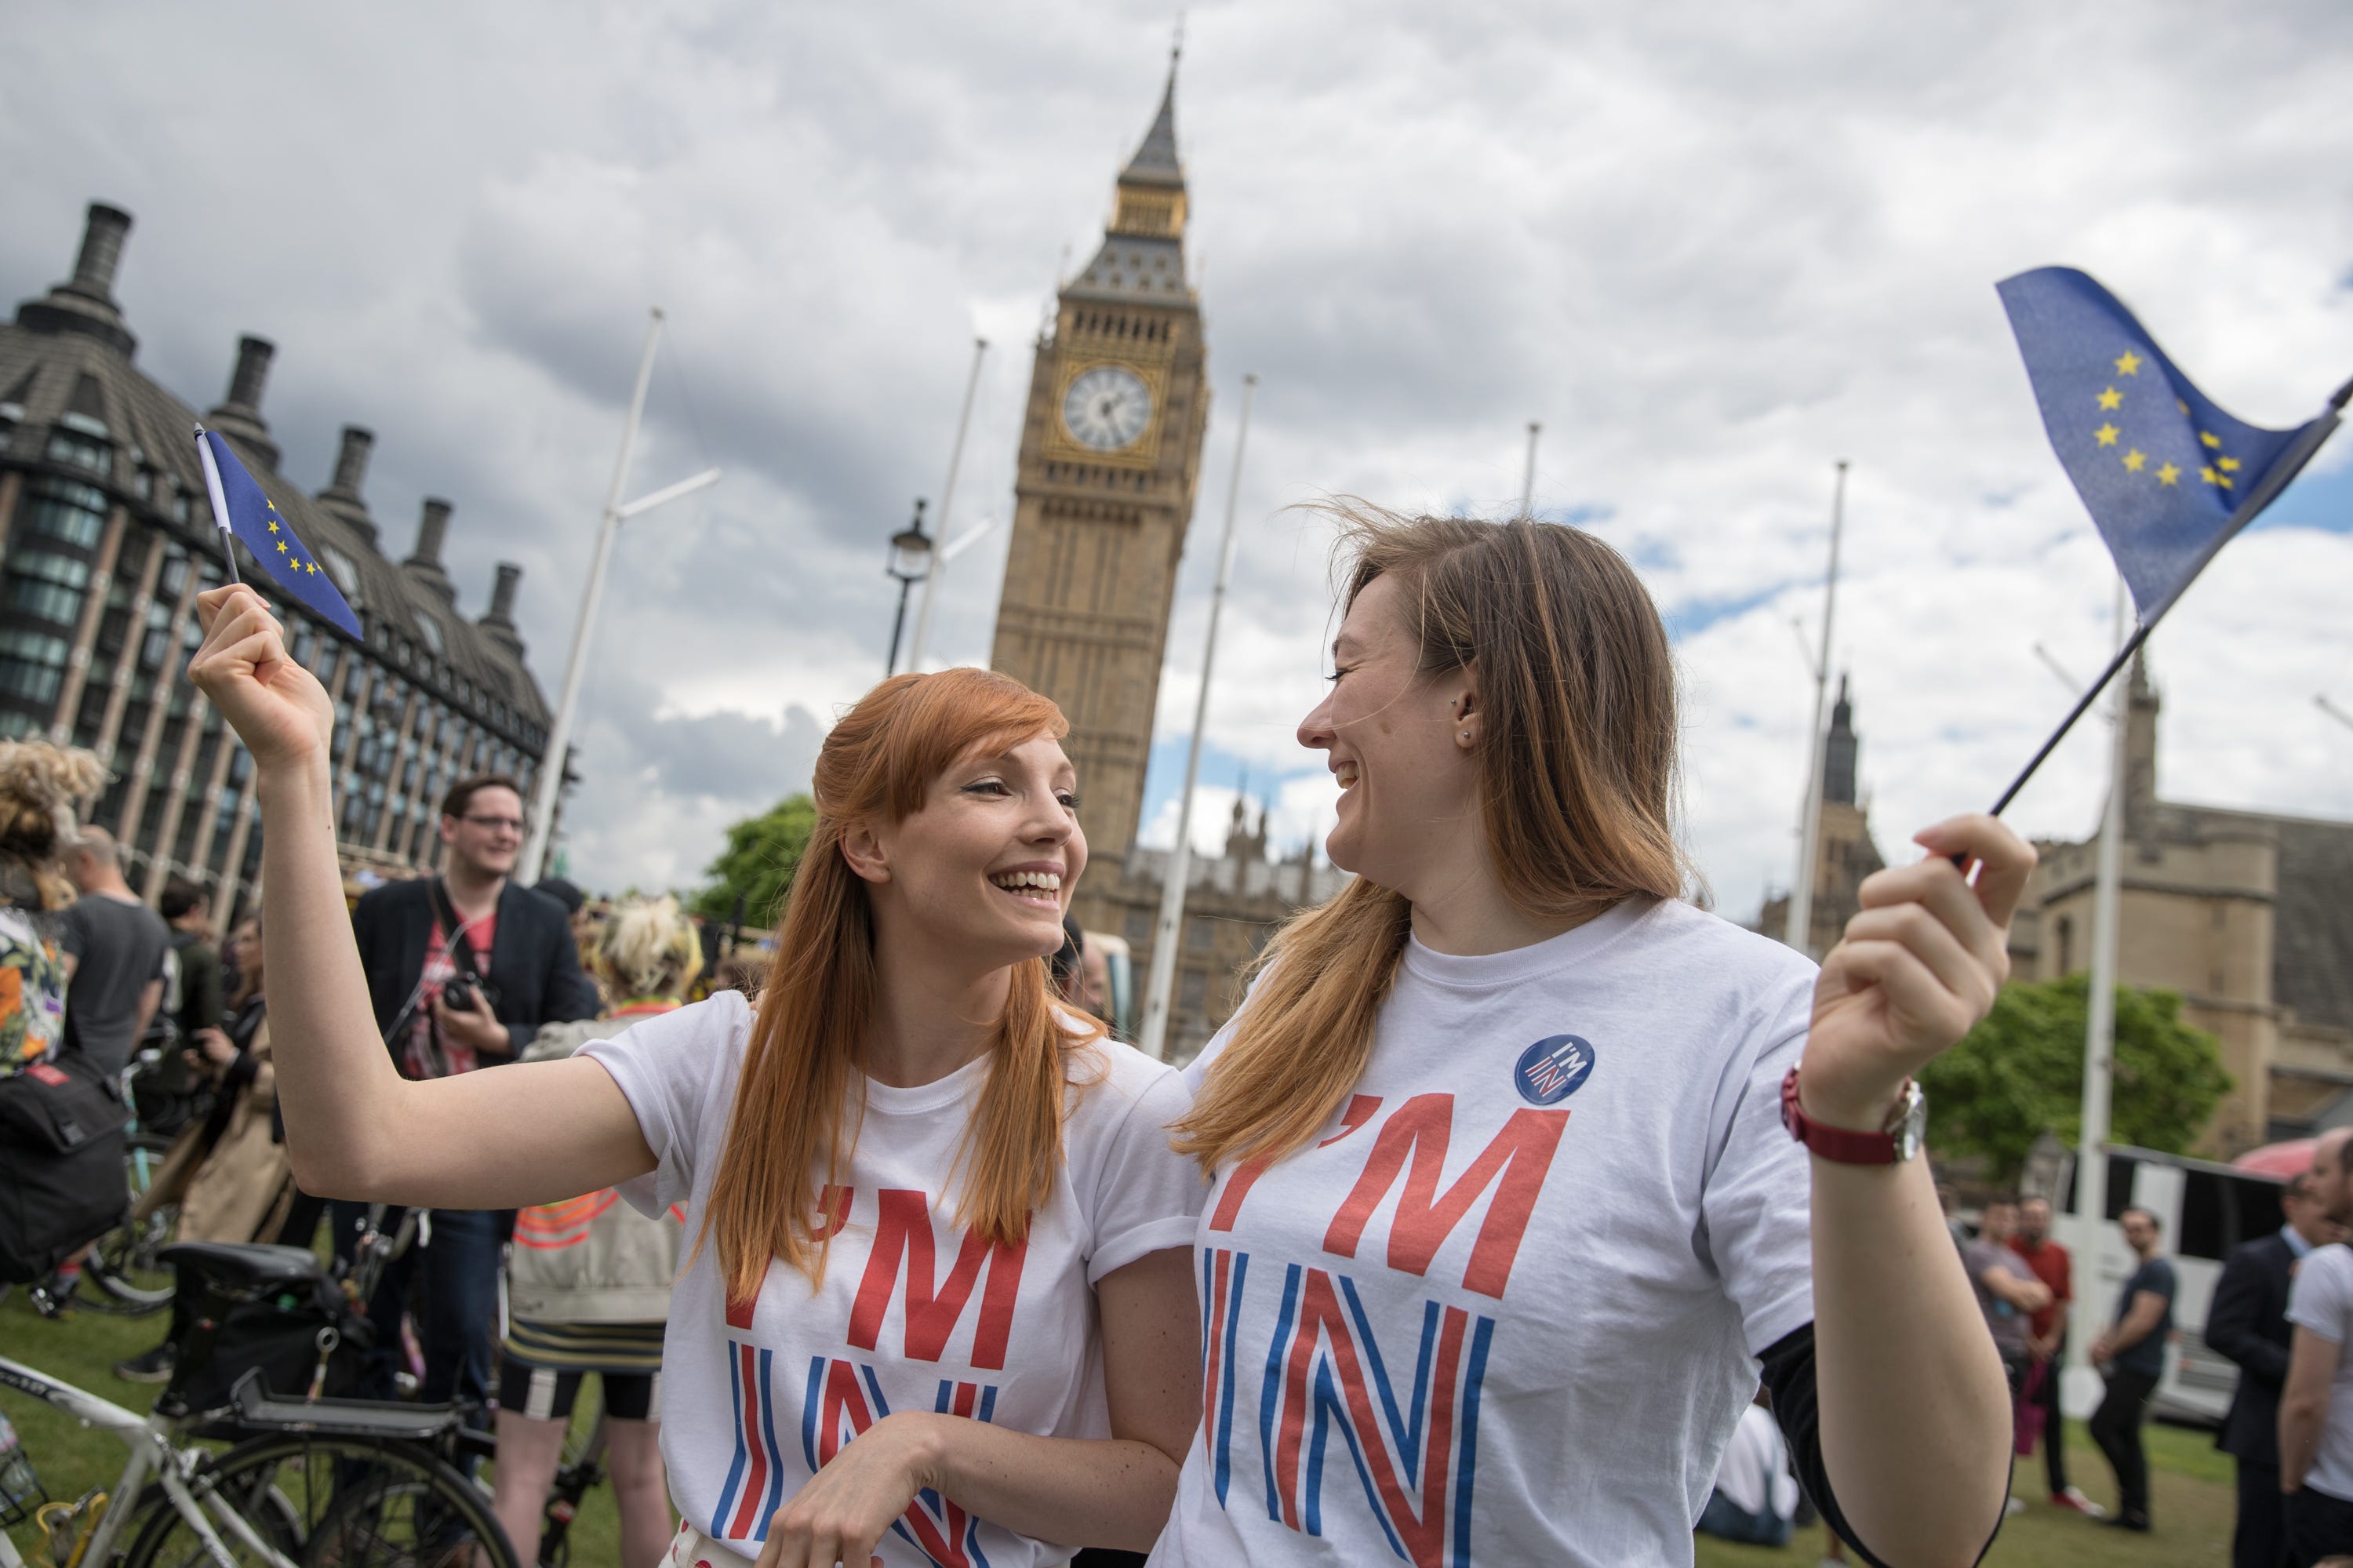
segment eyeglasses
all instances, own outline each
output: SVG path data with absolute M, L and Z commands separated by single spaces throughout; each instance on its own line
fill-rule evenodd
M 466 823 L 493 831 L 504 831 L 521 834 L 525 827 L 523 820 L 518 817 L 467 815 L 459 819 Z

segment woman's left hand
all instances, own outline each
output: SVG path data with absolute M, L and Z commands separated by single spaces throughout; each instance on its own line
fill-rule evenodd
M 869 1568 L 881 1538 L 906 1510 L 921 1489 L 936 1484 L 929 1424 L 938 1418 L 926 1413 L 902 1413 L 881 1419 L 839 1451 L 774 1515 L 756 1568 Z
M 1807 1116 L 1834 1127 L 1874 1130 L 1884 1124 L 1905 1081 L 1985 1017 L 2009 972 L 2008 925 L 2036 859 L 2033 850 L 1996 819 L 1978 814 L 1949 819 L 1915 835 L 1928 856 L 1914 865 L 1880 871 L 1862 883 L 1859 912 L 1821 967 L 1800 1076 L 1800 1097 Z M 1957 853 L 1980 863 L 1974 886 L 1949 857 Z
M 206 1064 L 216 1070 L 234 1061 L 238 1054 L 237 1047 L 218 1029 L 206 1028 L 197 1031 L 194 1037 L 197 1049 Z

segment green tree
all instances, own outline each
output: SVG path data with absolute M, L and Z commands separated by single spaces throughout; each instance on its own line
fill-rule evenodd
M 727 828 L 725 847 L 704 872 L 711 881 L 692 896 L 692 908 L 708 919 L 724 921 L 732 917 L 740 895 L 745 924 L 765 927 L 780 916 L 784 896 L 814 830 L 817 811 L 813 799 L 806 793 L 786 797 L 766 811 L 740 821 Z
M 2080 972 L 2057 980 L 2005 986 L 1988 1017 L 1958 1044 L 1929 1065 L 1920 1077 L 1929 1100 L 1929 1140 L 1941 1152 L 1984 1155 L 1998 1184 L 2014 1182 L 2034 1141 L 2046 1128 L 2072 1148 L 2078 1139 L 2089 983 Z M 2232 1086 L 2215 1037 L 2179 1020 L 2179 995 L 2164 990 L 2137 991 L 2117 988 L 2111 1139 L 2173 1154 L 2186 1151 Z

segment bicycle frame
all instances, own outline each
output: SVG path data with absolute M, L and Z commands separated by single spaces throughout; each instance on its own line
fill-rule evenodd
M 296 1564 L 265 1541 L 237 1511 L 209 1491 L 200 1499 L 187 1482 L 201 1452 L 175 1447 L 162 1417 L 139 1414 L 7 1358 L 0 1356 L 0 1384 L 51 1405 L 88 1425 L 111 1433 L 129 1448 L 129 1459 L 80 1557 L 85 1563 L 102 1564 L 111 1560 L 117 1535 L 136 1512 L 139 1498 L 152 1476 L 172 1507 L 200 1542 L 216 1568 L 239 1568 L 222 1539 L 222 1530 L 274 1568 L 296 1568 Z M 24 1568 L 22 1560 L 5 1533 L 0 1533 L 0 1568 Z

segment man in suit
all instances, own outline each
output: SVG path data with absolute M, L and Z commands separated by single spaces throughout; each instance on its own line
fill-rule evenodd
M 353 926 L 379 1029 L 403 1075 L 423 1079 L 493 1067 L 520 1056 L 543 1023 L 595 1017 L 599 999 L 581 969 L 564 906 L 510 879 L 524 837 L 523 803 L 519 784 L 501 775 L 461 779 L 444 795 L 439 823 L 445 862 L 440 875 L 378 886 L 360 898 Z M 427 1402 L 489 1399 L 501 1251 L 513 1224 L 512 1213 L 434 1210 L 428 1241 L 387 1268 L 370 1309 L 379 1330 L 371 1394 L 388 1395 L 399 1340 L 396 1328 L 417 1271 L 418 1334 L 426 1363 L 419 1395 Z M 337 1253 L 347 1254 L 365 1205 L 332 1205 Z
M 2290 1562 L 2282 1510 L 2277 1434 L 2279 1400 L 2289 1361 L 2291 1329 L 2285 1316 L 2295 1266 L 2316 1246 L 2346 1240 L 2346 1230 L 2329 1220 L 2307 1173 L 2300 1173 L 2281 1191 L 2281 1203 L 2285 1222 L 2278 1232 L 2242 1244 L 2230 1253 L 2212 1295 L 2205 1336 L 2209 1347 L 2241 1368 L 2237 1390 L 2216 1444 L 2237 1461 L 2238 1510 L 2232 1547 L 2232 1568 L 2285 1568 Z

